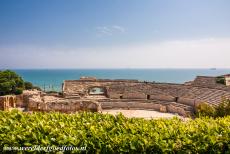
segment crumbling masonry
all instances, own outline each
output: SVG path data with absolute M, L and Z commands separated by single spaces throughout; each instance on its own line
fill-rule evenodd
M 100 111 L 104 109 L 126 109 L 133 110 L 131 109 L 153 110 L 163 112 L 176 113 L 183 116 L 193 115 L 195 106 L 202 102 L 205 102 L 215 106 L 219 104 L 223 98 L 230 98 L 230 87 L 216 83 L 216 78 L 212 77 L 198 76 L 194 81 L 183 84 L 160 83 L 150 82 L 141 82 L 137 80 L 120 80 L 98 79 L 91 77 L 84 77 L 79 80 L 66 80 L 63 84 L 63 96 L 51 96 L 45 93 L 37 91 L 24 91 L 22 98 L 22 103 L 17 103 L 17 106 L 22 106 L 28 111 L 45 111 L 43 112 L 56 111 L 70 113 L 81 110 L 96 111 Z

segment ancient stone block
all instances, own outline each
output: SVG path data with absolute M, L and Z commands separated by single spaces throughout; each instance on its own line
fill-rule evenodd
M 161 95 L 150 95 L 150 99 L 155 100 L 166 101 L 173 102 L 177 99 L 174 97 L 169 95 L 165 95 L 159 94 Z
M 23 95 L 21 94 L 22 95 L 17 95 L 16 98 L 16 105 L 17 107 L 21 107 L 21 108 L 25 107 L 25 105 L 23 101 Z
M 108 97 L 112 99 L 120 99 L 121 94 L 113 93 L 108 93 Z
M 180 97 L 177 102 L 183 104 L 188 105 L 193 107 L 195 104 L 195 99 L 186 98 Z
M 38 109 L 38 102 L 34 101 L 35 100 L 30 99 L 28 105 L 28 110 L 30 111 L 34 111 Z
M 172 113 L 176 113 L 182 116 L 187 116 L 187 114 L 184 109 L 179 107 L 174 107 L 176 106 L 169 104 L 171 105 L 167 105 L 166 109 L 167 107 L 167 112 Z
M 167 111 L 167 110 L 166 106 L 161 105 L 160 108 L 160 110 L 158 111 L 166 113 Z
M 128 92 L 130 93 L 127 92 L 123 94 L 123 98 L 126 99 L 146 99 L 147 97 L 144 93 L 134 92 Z

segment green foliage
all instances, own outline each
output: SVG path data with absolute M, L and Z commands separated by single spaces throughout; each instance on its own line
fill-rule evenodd
M 16 88 L 14 94 L 17 95 L 24 93 L 23 92 L 23 88 Z
M 24 82 L 25 86 L 26 91 L 27 90 L 36 89 L 40 91 L 42 91 L 40 87 L 36 86 L 35 86 L 30 82 L 26 82 L 28 81 Z
M 223 99 L 221 103 L 217 106 L 215 108 L 210 105 L 206 103 L 200 103 L 196 108 L 196 117 L 201 117 L 205 116 L 214 117 L 222 117 L 230 115 L 230 99 Z
M 218 117 L 223 117 L 229 115 L 230 115 L 230 99 L 224 99 L 216 108 L 216 113 L 214 114 Z
M 55 93 L 59 93 L 56 91 L 52 90 L 50 91 L 46 91 L 46 93 L 50 94 Z
M 215 108 L 206 103 L 200 103 L 196 108 L 196 116 L 198 117 L 205 116 L 214 117 L 215 115 Z
M 30 82 L 25 82 L 24 85 L 25 83 L 25 88 L 26 90 L 33 89 L 33 84 Z
M 0 95 L 14 94 L 18 93 L 17 94 L 21 91 L 18 89 L 24 89 L 24 82 L 21 77 L 14 72 L 9 70 L 4 70 L 6 71 L 0 71 Z
M 39 87 L 33 86 L 34 85 L 30 82 L 24 82 L 22 78 L 14 72 L 9 70 L 4 70 L 6 71 L 0 71 L 0 95 L 16 94 L 17 95 L 22 93 L 24 89 L 33 89 L 42 90 Z
M 225 85 L 226 83 L 225 78 L 221 76 L 216 78 L 216 83 L 223 84 Z
M 170 119 L 146 120 L 139 118 L 126 118 L 122 115 L 114 116 L 106 114 L 82 112 L 77 114 L 45 113 L 36 113 L 30 114 L 16 111 L 8 112 L 0 111 L 0 150 L 2 150 L 4 146 L 32 146 L 36 145 L 45 146 L 69 146 L 82 147 L 86 146 L 86 152 L 89 153 L 214 153 L 230 153 L 230 116 L 215 119 L 206 117 L 202 118 L 190 119 L 186 121 L 183 121 L 177 118 Z

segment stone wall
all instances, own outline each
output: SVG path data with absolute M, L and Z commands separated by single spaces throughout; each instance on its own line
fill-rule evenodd
M 117 93 L 123 93 L 124 91 L 125 90 L 121 87 L 127 86 L 131 86 L 139 83 L 135 80 L 98 80 L 94 81 L 88 80 L 66 80 L 65 82 L 64 80 L 63 91 L 64 95 L 66 96 L 70 96 L 74 94 L 78 94 L 79 96 L 83 96 L 88 94 L 88 89 L 92 87 L 99 87 L 106 88 L 109 95 L 113 95 L 113 94 L 115 90 L 117 95 Z
M 64 101 L 52 102 L 30 102 L 31 105 L 30 105 L 28 110 L 31 111 L 40 111 L 49 112 L 53 111 L 65 113 L 73 113 L 79 111 L 88 111 L 97 112 L 101 111 L 101 107 L 100 103 L 99 103 L 95 101 L 85 101 L 67 100 L 62 100 Z
M 146 94 L 138 92 L 124 92 L 122 96 L 123 99 L 146 99 L 147 98 Z
M 40 93 L 42 92 L 36 91 L 25 91 L 23 94 L 25 106 L 27 111 L 42 111 L 47 112 L 56 111 L 66 113 L 70 113 L 78 111 L 90 111 L 97 112 L 101 111 L 101 106 L 99 102 L 92 100 L 85 100 L 67 99 L 59 97 L 51 96 Z
M 8 95 L 4 96 L 0 96 L 0 110 L 6 110 L 6 111 L 11 109 L 12 108 L 16 108 L 16 96 L 14 95 Z
M 22 96 L 17 96 L 17 100 L 16 107 L 24 107 L 29 111 L 43 111 L 47 112 L 52 111 L 57 111 L 69 113 L 82 110 L 99 111 L 104 108 L 107 109 L 112 108 L 135 109 L 154 110 L 164 112 L 168 112 L 177 113 L 181 115 L 186 115 L 193 112 L 195 106 L 201 102 L 205 102 L 213 105 L 217 105 L 221 102 L 222 98 L 230 98 L 230 92 L 227 86 L 216 84 L 214 77 L 197 77 L 196 80 L 188 84 L 174 84 L 166 83 L 144 82 L 140 82 L 136 80 L 117 80 L 89 78 L 85 77 L 80 80 L 70 80 L 64 81 L 63 88 L 63 97 L 59 96 L 50 96 L 44 93 L 37 91 L 24 91 Z M 106 93 L 98 93 L 101 95 L 90 95 L 89 90 L 93 88 L 95 89 L 102 88 Z M 10 107 L 9 103 L 1 103 L 0 107 L 5 109 Z M 0 102 L 4 102 L 2 98 L 0 96 Z
M 133 102 L 102 102 L 101 105 L 102 105 L 102 109 L 131 109 L 129 110 L 133 109 L 150 110 L 165 112 L 167 112 L 166 109 L 165 105 L 160 104 L 156 103 L 149 103 Z
M 228 91 L 230 92 L 230 87 L 222 84 L 216 83 L 216 77 L 202 76 L 197 76 L 195 80 L 193 81 L 192 86 L 204 87 L 207 88 L 218 89 Z
M 226 86 L 230 86 L 230 75 L 227 75 L 225 76 Z
M 172 95 L 166 95 L 160 94 L 158 95 L 150 95 L 150 99 L 155 100 L 165 101 L 174 102 L 176 101 L 176 97 L 170 96 Z
M 225 86 L 221 88 L 217 84 L 216 88 L 215 77 L 197 77 L 195 81 L 190 85 L 179 84 L 159 83 L 144 82 L 130 81 L 125 82 L 125 81 L 106 80 L 86 81 L 77 80 L 73 81 L 65 81 L 64 86 L 63 92 L 68 96 L 75 95 L 79 96 L 79 100 L 80 99 L 88 95 L 88 89 L 93 86 L 104 87 L 107 92 L 105 97 L 109 99 L 142 99 L 149 100 L 147 99 L 174 102 L 178 102 L 184 104 L 190 105 L 194 104 L 194 101 L 198 101 L 205 102 L 209 103 L 213 105 L 218 105 L 221 101 L 223 97 L 230 98 L 230 92 Z M 210 81 L 210 87 L 206 86 Z

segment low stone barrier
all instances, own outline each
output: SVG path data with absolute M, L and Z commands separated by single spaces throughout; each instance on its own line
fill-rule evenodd
M 123 98 L 126 99 L 146 99 L 147 98 L 145 94 L 143 93 L 134 92 L 130 92 L 130 93 L 127 92 L 123 94 Z
M 176 101 L 176 98 L 172 96 L 168 95 L 150 95 L 150 99 L 155 100 L 165 101 L 174 102 Z
M 116 108 L 127 109 L 137 109 L 150 110 L 154 110 L 162 112 L 167 112 L 166 107 L 166 106 L 160 104 L 152 103 L 148 103 L 132 102 L 103 102 L 101 103 L 102 109 L 112 109 Z
M 195 99 L 191 99 L 187 98 L 179 97 L 178 101 L 176 102 L 187 105 L 194 107 L 195 105 Z
M 108 94 L 109 98 L 114 99 L 120 99 L 121 94 L 114 93 L 110 93 Z
M 167 112 L 174 113 L 176 113 L 180 115 L 185 117 L 188 116 L 186 112 L 183 108 L 177 107 L 173 105 L 169 104 L 171 105 L 167 105 L 166 109 L 167 107 Z
M 89 111 L 98 112 L 102 111 L 101 104 L 101 103 L 94 101 L 74 101 L 66 100 L 68 101 L 51 102 L 47 102 L 37 101 L 34 99 L 29 99 L 28 107 L 28 111 L 42 111 L 47 112 L 56 111 L 66 113 L 70 113 L 78 111 Z

